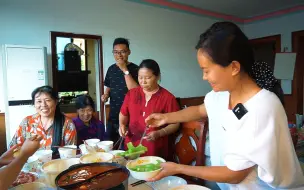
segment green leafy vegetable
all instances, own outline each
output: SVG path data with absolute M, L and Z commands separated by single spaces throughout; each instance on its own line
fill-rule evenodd
M 136 147 L 133 147 L 135 146 L 131 143 L 133 142 L 129 142 L 127 145 L 128 150 L 122 153 L 118 153 L 117 155 L 119 156 L 130 157 L 143 154 L 147 151 L 147 147 L 146 147 L 142 145 L 141 144 Z
M 151 163 L 143 165 L 138 165 L 134 167 L 128 169 L 135 171 L 140 172 L 148 172 L 157 170 L 161 168 L 160 164 L 163 163 L 159 160 L 158 159 L 156 164 Z

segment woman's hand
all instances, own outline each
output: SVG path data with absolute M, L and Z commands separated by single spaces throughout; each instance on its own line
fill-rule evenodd
M 18 144 L 16 145 L 15 145 L 8 150 L 3 154 L 1 155 L 0 160 L 0 167 L 4 165 L 8 165 L 10 163 L 14 160 L 14 154 L 15 150 L 20 148 L 20 145 Z
M 125 137 L 126 136 L 128 132 L 126 126 L 124 125 L 120 125 L 119 128 L 119 133 L 121 137 Z
M 20 150 L 20 156 L 29 157 L 33 155 L 40 147 L 40 141 L 42 140 L 42 136 L 38 135 L 35 135 L 30 138 L 25 140 L 25 141 L 22 145 L 21 149 Z
M 179 173 L 179 169 L 181 166 L 181 165 L 171 162 L 164 162 L 166 163 L 162 163 L 161 166 L 162 169 L 161 170 L 156 176 L 152 178 L 147 180 L 148 181 L 157 181 L 165 177 L 174 175 Z
M 153 141 L 161 137 L 161 131 L 159 130 L 157 131 L 153 131 L 148 133 L 144 138 L 145 139 L 148 141 Z
M 145 119 L 146 124 L 150 127 L 159 127 L 167 123 L 167 119 L 165 114 L 155 113 L 156 114 L 152 114 Z

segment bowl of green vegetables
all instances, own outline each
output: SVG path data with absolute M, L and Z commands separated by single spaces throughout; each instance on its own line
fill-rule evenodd
M 140 180 L 146 180 L 152 178 L 158 174 L 161 170 L 161 168 L 160 164 L 164 162 L 166 162 L 163 158 L 155 156 L 144 156 L 146 157 L 141 157 L 134 160 L 129 161 L 126 166 L 133 178 Z
M 132 159 L 131 160 L 137 159 L 140 155 L 144 154 L 147 150 L 147 147 L 144 146 L 140 144 L 137 146 L 135 146 L 131 143 L 133 142 L 129 142 L 128 144 L 127 142 L 127 150 L 123 152 L 116 154 L 117 156 L 121 156 L 127 158 L 128 160 Z

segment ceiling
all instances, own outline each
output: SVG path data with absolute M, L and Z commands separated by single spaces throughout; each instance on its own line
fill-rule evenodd
M 304 0 L 246 0 L 248 1 L 242 0 L 225 0 L 227 1 L 221 0 L 168 0 L 168 2 L 172 2 L 181 4 L 186 5 L 208 11 L 214 12 L 227 15 L 231 15 L 243 19 L 248 19 L 254 17 L 259 16 L 277 11 L 292 8 L 298 6 L 304 5 Z

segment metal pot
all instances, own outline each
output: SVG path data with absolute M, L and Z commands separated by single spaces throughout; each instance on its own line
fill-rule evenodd
M 120 184 L 114 187 L 108 188 L 106 189 L 111 190 L 128 190 L 128 179 L 130 175 L 130 173 L 126 167 L 118 164 L 116 163 L 90 163 L 88 164 L 79 164 L 71 166 L 70 168 L 62 172 L 56 177 L 55 182 L 57 189 L 63 190 L 72 189 L 76 189 L 74 188 L 61 188 L 58 183 L 59 179 L 66 174 L 70 172 L 78 169 L 83 167 L 90 166 L 109 166 L 113 166 L 119 168 L 121 168 L 124 173 L 127 174 L 127 178 L 119 183 Z M 100 180 L 101 183 L 106 183 L 109 178 L 108 176 L 106 181 L 101 179 Z M 113 177 L 115 177 L 114 175 Z M 116 178 L 115 180 L 117 180 Z

